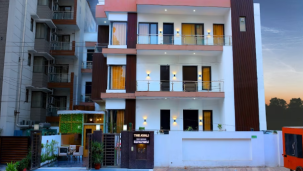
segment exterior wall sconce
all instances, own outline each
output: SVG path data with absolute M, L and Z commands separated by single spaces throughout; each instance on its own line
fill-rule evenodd
M 162 34 L 162 30 L 159 30 L 159 33 Z
M 34 130 L 39 130 L 39 124 L 35 124 L 34 126 Z
M 127 131 L 127 125 L 123 125 L 123 131 Z
M 93 121 L 91 117 L 89 120 L 92 121 Z
M 99 131 L 100 131 L 100 125 L 96 125 L 96 130 Z
M 149 74 L 147 74 L 147 77 L 149 77 Z
M 200 119 L 200 123 L 202 123 L 202 119 Z
M 199 75 L 199 78 L 203 77 L 201 76 L 203 75 Z
M 174 119 L 174 123 L 176 123 L 176 119 Z
M 175 79 L 176 75 L 176 74 L 173 75 Z
M 210 30 L 206 31 L 208 32 L 208 35 L 210 35 Z
M 144 119 L 144 123 L 146 123 L 146 119 Z

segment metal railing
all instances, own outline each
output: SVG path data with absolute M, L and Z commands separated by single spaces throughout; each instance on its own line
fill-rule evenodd
M 87 62 L 82 62 L 82 69 L 92 69 L 93 62 L 91 61 L 85 61 Z
M 70 20 L 74 19 L 74 11 L 53 11 L 53 19 L 61 19 Z
M 48 108 L 47 111 L 47 116 L 58 116 L 57 112 L 59 111 L 57 110 L 69 110 L 69 107 L 56 107 L 52 106 Z
M 73 47 L 73 42 L 61 42 L 53 41 L 55 42 L 51 42 L 51 50 L 71 50 L 73 49 L 72 45 Z
M 136 87 L 136 91 L 169 91 L 174 92 L 172 91 L 179 92 L 224 92 L 224 86 L 223 81 L 170 81 L 150 80 L 143 80 L 141 81 L 137 81 Z
M 48 74 L 49 78 L 49 82 L 56 82 L 63 83 L 67 83 L 71 81 L 71 77 L 70 77 L 71 75 L 67 73 L 50 73 Z
M 81 102 L 93 102 L 93 101 L 91 97 L 91 95 L 81 95 Z
M 95 52 L 99 53 L 102 52 L 102 48 L 107 48 L 108 47 L 108 43 L 96 43 L 95 46 Z
M 223 36 L 205 35 L 182 35 L 178 34 L 174 35 L 152 34 L 138 34 L 137 37 L 137 44 L 157 44 L 178 45 L 214 45 L 227 46 L 231 46 L 232 44 L 232 36 L 228 36 L 222 35 Z

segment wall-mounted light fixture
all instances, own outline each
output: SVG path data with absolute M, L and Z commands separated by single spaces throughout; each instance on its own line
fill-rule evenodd
M 176 74 L 173 75 L 175 79 L 176 75 Z
M 159 33 L 162 34 L 162 30 L 159 30 Z
M 93 119 L 91 118 L 88 120 L 93 121 Z
M 103 22 L 106 23 L 106 21 Z
M 200 119 L 200 123 L 202 123 L 202 119 Z
M 34 130 L 39 130 L 39 124 L 35 124 L 34 126 Z
M 178 36 L 179 34 L 179 30 L 176 30 L 177 34 Z
M 144 123 L 146 123 L 146 119 L 144 119 Z
M 123 125 L 123 131 L 127 131 L 127 125 Z
M 99 131 L 100 131 L 100 125 L 96 125 L 96 130 Z
M 199 75 L 199 79 L 201 79 L 202 75 Z
M 210 30 L 207 31 L 208 33 L 209 36 L 211 31 Z
M 174 123 L 176 123 L 176 119 L 174 119 Z
M 147 77 L 149 77 L 149 73 L 148 72 Z

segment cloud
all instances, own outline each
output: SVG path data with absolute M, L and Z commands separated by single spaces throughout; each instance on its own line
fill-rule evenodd
M 263 26 L 261 27 L 262 31 L 268 32 L 276 34 L 280 33 L 284 33 L 284 31 L 282 30 L 278 30 L 280 29 L 272 28 Z

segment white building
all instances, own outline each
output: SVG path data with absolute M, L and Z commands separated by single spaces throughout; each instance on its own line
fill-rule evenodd
M 13 135 L 15 130 L 19 130 L 22 125 L 31 124 L 23 121 L 52 122 L 55 126 L 59 120 L 57 114 L 57 110 L 72 110 L 74 105 L 78 105 L 82 100 L 82 87 L 86 87 L 82 79 L 81 67 L 86 67 L 87 51 L 90 47 L 86 47 L 86 41 L 92 41 L 96 42 L 96 37 L 90 38 L 85 37 L 86 34 L 96 33 L 96 22 L 87 1 L 79 0 L 11 0 L 1 2 L 2 11 L 1 38 L 1 66 L 1 98 L 1 105 L 0 126 L 3 130 L 2 135 Z

